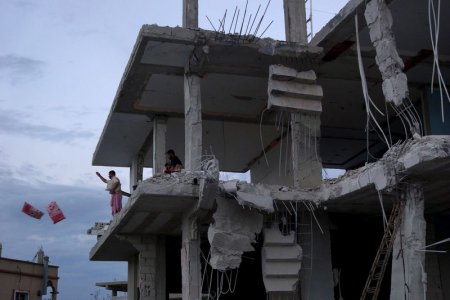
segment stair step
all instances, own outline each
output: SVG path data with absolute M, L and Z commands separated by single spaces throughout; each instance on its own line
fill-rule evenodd
M 298 276 L 301 267 L 301 263 L 299 262 L 295 263 L 291 262 L 265 262 L 264 270 L 263 274 L 266 276 Z
M 298 279 L 298 277 L 294 278 L 285 278 L 267 277 L 263 277 L 265 288 L 267 292 L 291 292 L 296 290 L 297 283 Z
M 297 274 L 265 274 L 267 275 L 263 275 L 267 278 L 293 278 L 291 279 L 295 278 L 298 279 L 299 275 Z
M 262 250 L 262 255 L 263 259 L 291 259 L 299 261 L 302 257 L 302 249 L 297 245 L 289 247 L 281 246 L 274 247 L 264 246 Z
M 265 229 L 264 232 L 264 244 L 267 245 L 287 245 L 292 246 L 290 245 L 296 244 L 295 233 L 294 231 L 291 231 L 289 235 L 283 235 L 278 228 L 271 228 L 269 229 Z

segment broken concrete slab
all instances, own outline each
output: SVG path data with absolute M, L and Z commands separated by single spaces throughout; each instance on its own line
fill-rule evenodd
M 213 215 L 214 223 L 209 226 L 208 233 L 208 239 L 211 246 L 210 263 L 213 269 L 217 269 L 223 271 L 230 269 L 238 268 L 242 259 L 241 257 L 244 252 L 255 250 L 251 244 L 255 242 L 256 235 L 262 230 L 263 216 L 254 210 L 247 210 L 238 205 L 234 199 L 219 197 L 217 200 L 217 210 Z
M 280 65 L 271 65 L 269 69 L 268 100 L 267 108 L 295 112 L 303 111 L 307 112 L 320 113 L 322 110 L 321 100 L 323 96 L 323 88 L 315 83 L 316 77 L 315 72 L 311 70 L 302 72 L 298 72 L 297 70 Z
M 238 189 L 236 193 L 237 198 L 236 199 L 240 205 L 241 205 L 271 213 L 274 212 L 273 199 L 271 195 L 271 191 L 263 185 L 261 184 L 252 185 L 245 182 L 239 182 Z

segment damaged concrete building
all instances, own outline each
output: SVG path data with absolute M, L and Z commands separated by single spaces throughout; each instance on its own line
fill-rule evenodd
M 450 22 L 439 22 L 450 15 L 450 5 L 435 1 L 407 0 L 352 0 L 308 42 L 304 0 L 284 0 L 286 42 L 218 30 L 210 31 L 198 28 L 198 0 L 183 0 L 183 26 L 174 28 L 144 25 L 139 33 L 93 158 L 93 165 L 130 168 L 130 185 L 134 188 L 124 208 L 100 234 L 89 255 L 92 261 L 128 261 L 128 299 L 300 299 L 450 299 L 450 259 L 445 242 L 450 236 L 450 106 L 444 79 L 449 77 L 450 41 L 438 38 L 450 33 Z M 179 173 L 163 174 L 167 149 L 178 149 L 185 168 Z M 250 172 L 251 182 L 219 180 L 219 171 Z M 341 168 L 347 172 L 337 179 L 322 179 L 322 168 Z M 143 168 L 153 168 L 153 177 L 143 179 Z

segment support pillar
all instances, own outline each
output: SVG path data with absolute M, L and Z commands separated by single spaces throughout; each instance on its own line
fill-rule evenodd
M 402 217 L 402 221 L 394 242 L 392 257 L 391 291 L 390 300 L 402 300 L 406 299 L 413 300 L 420 300 L 425 299 L 426 285 L 426 276 L 423 276 L 426 269 L 425 260 L 425 252 L 415 251 L 425 246 L 426 230 L 426 223 L 424 217 L 424 199 L 423 190 L 420 184 L 410 182 L 407 186 L 403 196 L 406 202 Z
M 153 175 L 159 174 L 163 172 L 165 164 L 166 139 L 167 125 L 167 118 L 157 116 L 153 122 Z
M 314 188 L 319 186 L 322 181 L 322 165 L 320 159 L 320 149 L 319 145 L 320 137 L 320 115 L 316 114 L 302 113 L 291 113 L 291 129 L 293 176 L 294 178 L 294 186 L 298 188 Z
M 190 74 L 186 73 L 184 77 L 184 91 L 185 123 L 185 169 L 191 171 L 200 171 L 200 166 L 202 151 L 202 120 L 201 111 L 202 113 L 201 104 L 201 88 L 200 84 L 201 78 L 194 74 Z
M 141 236 L 132 236 L 127 238 L 139 252 L 138 257 L 138 271 L 137 273 L 138 277 L 139 299 L 142 300 L 165 300 L 166 296 L 166 277 L 165 254 L 165 241 L 163 236 L 145 235 Z
M 201 299 L 201 275 L 200 252 L 200 238 L 198 234 L 197 220 L 189 218 L 188 215 L 184 215 L 182 222 L 182 242 L 181 257 L 182 279 L 182 300 L 197 300 Z
M 136 186 L 140 180 L 141 182 L 143 178 L 144 158 L 144 153 L 140 152 L 133 158 L 132 163 L 130 169 L 130 188 L 132 192 Z
M 137 300 L 138 298 L 138 279 L 137 281 L 138 273 L 138 256 L 136 255 L 131 257 L 130 257 L 128 261 L 128 271 L 127 292 L 127 300 Z
M 198 0 L 183 0 L 183 15 L 182 26 L 185 28 L 198 28 Z
M 304 111 L 291 113 L 291 135 L 292 169 L 294 187 L 299 188 L 314 188 L 320 186 L 322 179 L 322 166 L 320 158 L 320 149 L 319 145 L 320 133 L 320 114 L 313 111 Z M 324 233 L 322 234 L 314 223 L 313 226 L 313 245 L 310 250 L 310 254 L 312 258 L 311 265 L 312 270 L 301 270 L 300 275 L 301 299 L 333 299 L 334 296 L 331 257 L 330 235 L 328 223 L 328 215 L 322 211 L 316 210 L 316 216 L 323 229 Z M 305 0 L 284 0 L 285 32 L 287 41 L 307 44 L 306 13 L 305 4 Z M 308 247 L 307 242 L 301 243 L 301 247 Z
M 331 245 L 330 230 L 328 214 L 322 210 L 315 210 L 316 217 L 323 231 L 323 235 L 313 218 L 312 223 L 312 235 L 308 234 L 302 235 L 303 239 L 300 243 L 303 248 L 304 257 L 300 274 L 301 298 L 302 300 L 306 299 L 334 299 L 334 287 L 331 256 Z
M 444 300 L 441 277 L 442 278 L 439 261 L 439 254 L 430 253 L 425 259 L 427 278 L 427 295 L 426 299 L 440 300 Z M 435 224 L 427 221 L 426 228 L 426 244 L 429 245 L 438 241 L 436 237 L 435 228 Z
M 306 13 L 305 2 L 304 0 L 283 0 L 284 8 L 286 41 L 290 42 L 307 43 Z

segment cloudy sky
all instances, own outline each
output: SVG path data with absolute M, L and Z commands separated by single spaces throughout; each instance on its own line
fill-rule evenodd
M 97 169 L 103 173 L 111 168 L 95 168 L 91 166 L 91 159 L 119 82 L 140 28 L 145 23 L 180 27 L 182 0 L 128 0 L 0 0 L 0 190 L 2 195 L 0 199 L 0 241 L 3 245 L 3 256 L 18 259 L 31 260 L 41 245 L 53 264 L 60 265 L 60 300 L 91 299 L 90 294 L 96 291 L 94 282 L 126 279 L 126 263 L 88 262 L 88 253 L 96 239 L 84 233 L 95 221 L 109 221 L 108 195 L 94 174 Z M 214 21 L 222 16 L 226 9 L 233 10 L 236 5 L 245 6 L 245 0 L 214 1 L 200 0 L 199 24 L 203 28 L 212 29 L 205 15 Z M 25 200 L 43 210 L 48 202 L 57 201 L 68 218 L 55 226 L 45 215 L 40 222 L 19 212 Z M 319 29 L 345 4 L 346 0 L 314 0 L 314 29 Z M 273 0 L 264 20 L 274 22 L 265 35 L 278 39 L 284 39 L 282 0 Z M 119 176 L 124 184 L 124 189 L 128 189 L 128 169 L 119 169 Z M 249 11 L 255 12 L 259 4 L 265 5 L 267 1 L 249 0 Z

